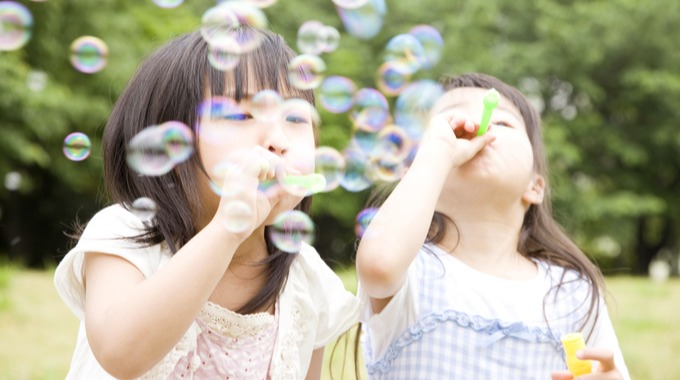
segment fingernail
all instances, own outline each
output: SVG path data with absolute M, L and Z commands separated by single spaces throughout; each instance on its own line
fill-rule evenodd
M 581 348 L 581 350 L 577 350 L 577 352 L 575 354 L 577 358 L 582 359 L 584 354 L 584 352 Z

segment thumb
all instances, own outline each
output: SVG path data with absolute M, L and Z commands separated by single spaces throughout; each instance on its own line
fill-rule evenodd
M 571 380 L 573 379 L 573 375 L 568 371 L 553 371 L 552 374 L 551 379 L 554 380 Z
M 475 153 L 480 151 L 496 139 L 496 136 L 492 134 L 486 133 L 484 135 L 472 138 L 470 141 L 471 146 L 471 150 L 475 152 Z

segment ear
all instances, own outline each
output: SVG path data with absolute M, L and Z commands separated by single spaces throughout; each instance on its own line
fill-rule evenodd
M 538 174 L 534 174 L 532 179 L 529 183 L 526 190 L 522 196 L 522 200 L 528 204 L 526 205 L 537 204 L 542 203 L 544 197 L 545 183 L 544 177 Z

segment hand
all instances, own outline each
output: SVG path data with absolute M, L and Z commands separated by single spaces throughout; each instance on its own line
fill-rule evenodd
M 217 173 L 212 177 L 221 182 L 220 192 L 221 196 L 219 205 L 213 221 L 222 224 L 226 229 L 244 239 L 263 223 L 273 209 L 286 193 L 280 186 L 272 186 L 264 191 L 257 189 L 261 182 L 275 179 L 277 169 L 281 170 L 283 163 L 281 157 L 261 147 L 257 146 L 251 149 L 240 150 L 227 156 Z
M 595 360 L 599 362 L 599 365 L 595 368 L 591 374 L 579 376 L 575 379 L 582 380 L 622 380 L 623 378 L 620 372 L 616 369 L 613 352 L 611 350 L 599 348 L 585 348 L 577 352 L 578 359 L 585 360 Z M 574 379 L 573 375 L 568 371 L 554 371 L 552 374 L 552 380 L 570 380 Z
M 476 135 L 480 125 L 475 123 L 468 117 L 452 110 L 435 115 L 431 120 L 421 141 L 419 149 L 433 153 L 438 157 L 448 157 L 452 167 L 459 166 L 471 159 L 488 144 L 495 140 L 494 134 L 486 133 L 480 137 Z

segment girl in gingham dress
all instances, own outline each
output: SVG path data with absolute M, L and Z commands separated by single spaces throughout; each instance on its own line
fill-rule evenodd
M 480 74 L 466 74 L 442 80 L 445 92 L 432 109 L 433 115 L 420 143 L 418 152 L 406 174 L 384 201 L 363 236 L 358 248 L 357 263 L 361 295 L 369 301 L 363 317 L 364 333 L 363 344 L 368 373 L 371 379 L 571 379 L 560 338 L 567 333 L 582 332 L 588 346 L 579 353 L 581 359 L 593 362 L 593 379 L 630 379 L 603 298 L 603 280 L 600 272 L 562 230 L 552 217 L 549 196 L 547 165 L 542 141 L 539 115 L 518 90 L 491 76 Z M 488 131 L 477 137 L 484 95 L 493 87 L 502 95 L 493 113 Z

